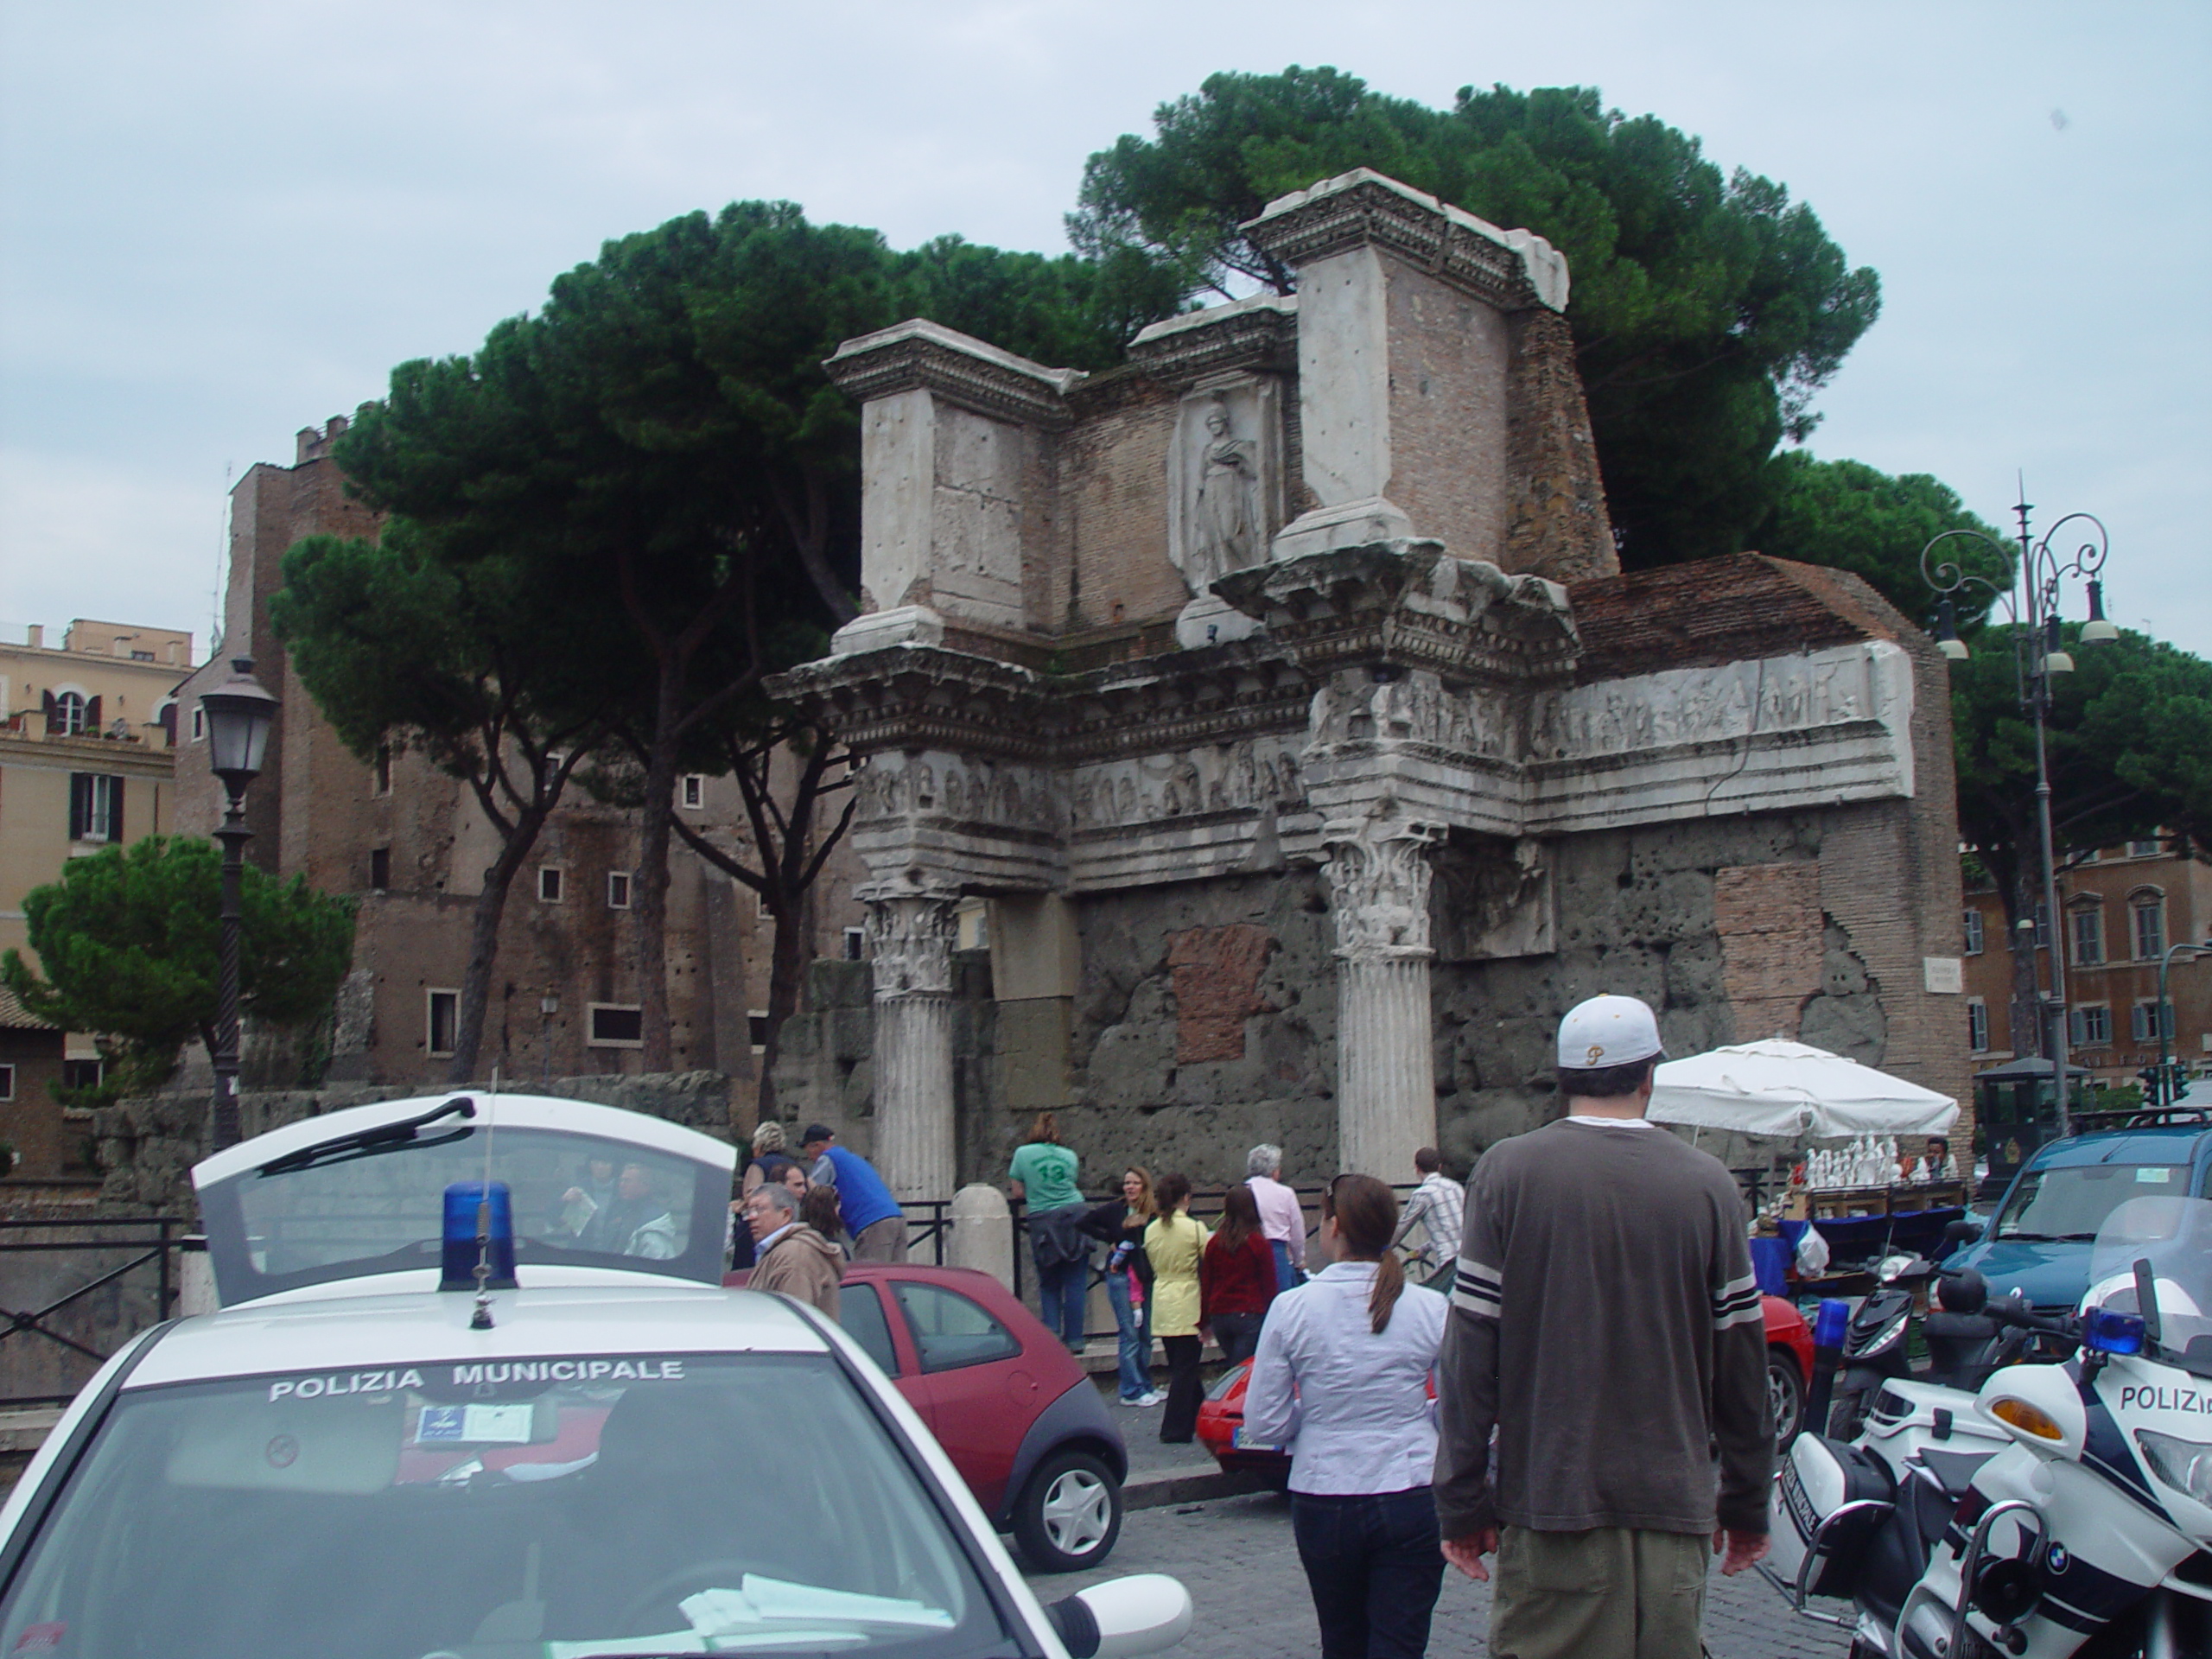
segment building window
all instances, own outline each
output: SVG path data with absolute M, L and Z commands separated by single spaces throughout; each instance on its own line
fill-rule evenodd
M 1987 1007 L 1983 999 L 1976 998 L 1969 1001 L 1967 1007 L 1970 1052 L 1978 1054 L 1987 1052 L 1989 1047 L 1989 1026 Z
M 2137 1001 L 2131 1012 L 2131 1033 L 2133 1040 L 2141 1043 L 2156 1043 L 2163 1039 L 2171 1041 L 2174 1028 L 2174 1004 L 2170 1001 L 2164 1004 L 2164 1022 L 2158 1021 L 2156 1011 L 2159 1007 L 2155 998 Z M 2161 1022 L 2164 1027 L 2163 1032 L 2158 1028 Z
M 2112 1040 L 2112 1029 L 2109 1007 L 2099 1004 L 2082 1006 L 2072 1010 L 2069 1016 L 2070 1040 L 2075 1046 L 2083 1047 L 2108 1046 Z
M 766 1010 L 751 1009 L 747 1014 L 749 1043 L 753 1052 L 760 1053 L 765 1052 L 769 1034 L 769 1020 Z
M 369 856 L 369 887 L 373 891 L 382 892 L 390 889 L 390 849 L 386 848 L 372 849 Z
M 542 902 L 551 903 L 562 902 L 563 870 L 556 867 L 542 867 L 538 872 L 538 898 Z
M 378 746 L 372 764 L 372 794 L 378 797 L 388 796 L 391 791 L 392 766 L 392 752 L 389 743 Z
M 88 724 L 88 706 L 85 697 L 76 691 L 64 691 L 54 696 L 48 727 L 48 735 L 74 735 L 86 733 Z
M 2100 965 L 2106 961 L 2101 905 L 2090 904 L 2076 907 L 2069 913 L 2073 961 L 2078 965 L 2089 966 Z
M 627 910 L 631 906 L 632 877 L 627 872 L 609 872 L 607 877 L 607 902 L 609 908 Z
M 0 1064 L 0 1102 L 11 1102 L 15 1097 L 16 1078 L 16 1066 L 11 1064 Z
M 149 651 L 133 649 L 130 652 L 130 660 L 141 662 L 153 662 L 156 660 L 156 653 Z
M 69 838 L 76 842 L 106 842 L 121 841 L 123 828 L 124 779 L 111 775 L 72 773 L 71 781 Z
M 956 934 L 955 949 L 961 950 L 987 950 L 990 945 L 988 905 L 979 899 L 964 903 L 957 907 L 955 914 Z
M 195 702 L 191 710 L 190 735 L 193 741 L 200 741 L 205 740 L 205 709 Z
M 700 809 L 703 804 L 704 775 L 700 774 L 688 774 L 682 777 L 680 798 L 682 806 L 688 809 Z
M 2139 960 L 2156 960 L 2166 949 L 2163 899 L 2137 900 L 2132 906 L 2132 913 L 2134 955 Z
M 2163 856 L 2165 851 L 2165 845 L 2162 838 L 2153 838 L 2132 840 L 2126 845 L 2128 855 L 2132 857 L 2148 858 Z
M 842 930 L 843 957 L 849 961 L 861 961 L 865 956 L 866 932 L 864 927 L 849 926 Z
M 458 992 L 448 989 L 431 989 L 427 991 L 427 1051 L 431 1057 L 452 1056 L 456 1046 L 458 1025 Z
M 588 1004 L 589 1025 L 588 1045 L 596 1047 L 642 1048 L 642 1009 L 634 1005 L 593 1004 Z
M 2033 931 L 2035 947 L 2046 950 L 2050 944 L 2050 919 L 2048 904 L 2038 901 L 2034 907 Z
M 1963 912 L 1964 931 L 1964 955 L 1977 956 L 1982 954 L 1986 948 L 1985 925 L 1982 912 L 1977 908 L 1967 908 Z
M 103 1084 L 105 1075 L 105 1060 L 96 1056 L 84 1058 L 64 1058 L 62 1073 L 62 1086 L 71 1090 L 97 1089 Z

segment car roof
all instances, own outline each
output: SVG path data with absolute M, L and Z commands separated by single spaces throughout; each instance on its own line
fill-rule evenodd
M 147 1351 L 126 1380 L 131 1389 L 283 1371 L 351 1371 L 437 1363 L 467 1363 L 585 1356 L 717 1352 L 825 1353 L 830 1344 L 787 1300 L 768 1294 L 664 1281 L 610 1288 L 558 1286 L 492 1294 L 490 1331 L 469 1328 L 477 1298 L 467 1292 L 431 1292 L 254 1303 L 181 1320 Z
M 737 1153 L 734 1146 L 685 1127 L 641 1113 L 567 1098 L 460 1089 L 437 1094 L 378 1102 L 289 1123 L 210 1155 L 194 1166 L 191 1174 L 197 1191 L 261 1166 L 276 1159 L 333 1139 L 412 1118 L 456 1099 L 473 1101 L 480 1120 L 500 1127 L 560 1130 L 666 1153 L 734 1172 Z
M 2207 1142 L 2212 1142 L 2212 1126 L 2200 1122 L 2095 1131 L 2046 1143 L 2034 1154 L 2028 1166 L 2037 1168 L 2075 1167 L 2107 1164 L 2153 1164 L 2191 1161 Z

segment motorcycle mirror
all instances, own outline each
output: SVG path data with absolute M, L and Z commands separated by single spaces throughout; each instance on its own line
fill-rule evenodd
M 1947 1245 L 1955 1245 L 1980 1240 L 1983 1230 L 1983 1223 L 1974 1218 L 1960 1218 L 1948 1223 L 1943 1230 L 1942 1237 Z
M 1981 1313 L 1988 1301 L 1987 1287 L 1983 1276 L 1972 1268 L 1945 1275 L 1937 1282 L 1937 1299 L 1945 1311 L 1960 1314 L 1971 1315 Z

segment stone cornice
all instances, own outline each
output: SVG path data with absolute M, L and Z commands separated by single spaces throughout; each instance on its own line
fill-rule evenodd
M 938 324 L 918 319 L 844 342 L 823 365 L 835 384 L 857 402 L 865 403 L 912 390 L 926 390 L 952 404 L 996 418 L 1056 429 L 1072 421 L 1065 395 L 1086 378 L 1080 371 L 1047 367 Z
M 1285 372 L 1295 368 L 1297 353 L 1296 302 L 1294 297 L 1265 295 L 1164 320 L 1141 331 L 1128 346 L 1128 358 L 1158 380 L 1182 390 L 1212 374 L 1238 372 Z
M 1546 239 L 1526 230 L 1504 230 L 1396 181 L 1363 167 L 1274 200 L 1241 229 L 1260 250 L 1293 268 L 1366 244 L 1386 248 L 1451 285 L 1509 312 L 1539 306 L 1564 312 L 1568 298 L 1567 260 Z
M 1360 665 L 1430 670 L 1451 683 L 1477 679 L 1540 683 L 1571 676 L 1580 647 L 1563 588 L 1536 576 L 1509 576 L 1492 564 L 1451 557 L 1437 542 L 1414 539 L 1330 550 L 1237 572 L 1217 584 L 1215 591 L 1237 609 L 1266 623 L 1270 639 L 1293 654 L 1305 671 L 1319 678 L 1340 667 Z

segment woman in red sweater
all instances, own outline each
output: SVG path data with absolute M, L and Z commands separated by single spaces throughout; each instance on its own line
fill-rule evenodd
M 1255 1353 L 1266 1313 L 1277 1290 L 1274 1253 L 1262 1227 L 1255 1198 L 1248 1185 L 1230 1186 L 1225 1195 L 1224 1223 L 1208 1243 L 1200 1263 L 1202 1319 L 1218 1343 L 1224 1360 L 1232 1365 Z

